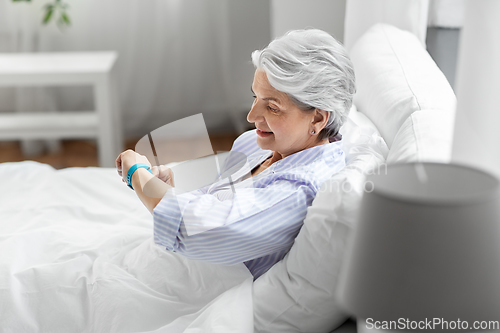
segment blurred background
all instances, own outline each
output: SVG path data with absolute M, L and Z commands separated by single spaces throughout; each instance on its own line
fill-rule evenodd
M 313 27 L 325 30 L 342 42 L 346 0 L 91 0 L 40 0 L 24 1 L 0 0 L 0 53 L 24 53 L 94 51 L 116 51 L 118 55 L 114 70 L 120 120 L 115 129 L 123 134 L 123 148 L 134 148 L 136 141 L 153 130 L 171 122 L 199 113 L 203 114 L 214 150 L 229 150 L 233 140 L 242 132 L 252 127 L 246 121 L 246 115 L 252 102 L 251 86 L 254 70 L 249 57 L 253 50 L 265 47 L 271 39 L 291 29 Z M 71 86 L 17 87 L 0 86 L 0 113 L 91 110 L 95 108 L 92 86 Z M 96 140 L 72 138 L 61 140 L 0 140 L 0 162 L 20 161 L 28 159 L 50 164 L 57 168 L 98 165 Z M 427 44 L 430 52 L 451 81 L 453 81 L 461 15 L 459 1 L 455 1 L 453 18 L 444 23 L 439 15 L 430 15 Z M 431 0 L 430 11 L 450 13 L 445 1 Z

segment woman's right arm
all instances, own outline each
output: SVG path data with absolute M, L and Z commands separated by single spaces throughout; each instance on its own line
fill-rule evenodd
M 187 193 L 178 196 L 167 194 L 163 200 L 154 210 L 154 226 L 155 242 L 168 250 L 179 253 L 192 259 L 224 264 L 233 264 L 261 257 L 288 249 L 292 244 L 306 214 L 306 208 L 312 201 L 313 195 L 306 186 L 293 187 L 275 184 L 271 189 L 240 189 L 232 199 L 222 201 L 210 194 L 194 195 Z

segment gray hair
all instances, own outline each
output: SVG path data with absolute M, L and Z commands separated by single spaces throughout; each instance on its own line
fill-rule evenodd
M 288 31 L 285 35 L 274 40 L 263 50 L 257 50 L 252 53 L 252 61 L 255 68 L 263 70 L 266 74 L 270 84 L 276 89 L 287 94 L 295 105 L 305 112 L 311 112 L 316 109 L 330 111 L 327 124 L 319 134 L 318 138 L 321 140 L 336 135 L 346 119 L 352 104 L 352 99 L 355 92 L 355 76 L 352 63 L 344 47 L 334 38 L 326 32 L 316 29 Z

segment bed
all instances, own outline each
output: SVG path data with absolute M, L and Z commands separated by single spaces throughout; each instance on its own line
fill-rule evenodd
M 350 50 L 356 73 L 358 89 L 348 121 L 342 131 L 348 166 L 325 183 L 308 211 L 304 224 L 289 254 L 255 282 L 244 265 L 224 266 L 189 260 L 158 247 L 152 241 L 152 219 L 148 211 L 122 182 L 114 168 L 72 168 L 56 170 L 47 165 L 30 161 L 0 164 L 0 332 L 331 332 L 349 317 L 335 297 L 342 269 L 342 263 L 365 184 L 364 177 L 371 172 L 383 172 L 385 163 L 396 163 L 420 160 L 446 162 L 450 160 L 455 101 L 455 95 L 443 75 L 414 35 L 386 24 L 378 24 L 369 29 Z

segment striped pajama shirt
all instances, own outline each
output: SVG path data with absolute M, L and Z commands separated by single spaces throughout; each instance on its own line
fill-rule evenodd
M 346 165 L 341 140 L 307 149 L 288 156 L 276 162 L 255 177 L 250 176 L 250 171 L 272 155 L 272 151 L 260 149 L 256 142 L 256 131 L 252 130 L 243 134 L 234 142 L 231 152 L 246 157 L 246 163 L 232 172 L 231 177 L 224 175 L 211 185 L 194 191 L 175 195 L 175 190 L 169 190 L 153 211 L 154 223 L 154 239 L 157 244 L 192 259 L 230 265 L 243 262 L 256 279 L 274 264 L 283 258 L 290 249 L 301 227 L 307 211 L 323 182 Z M 221 171 L 237 163 L 231 160 L 231 154 Z

